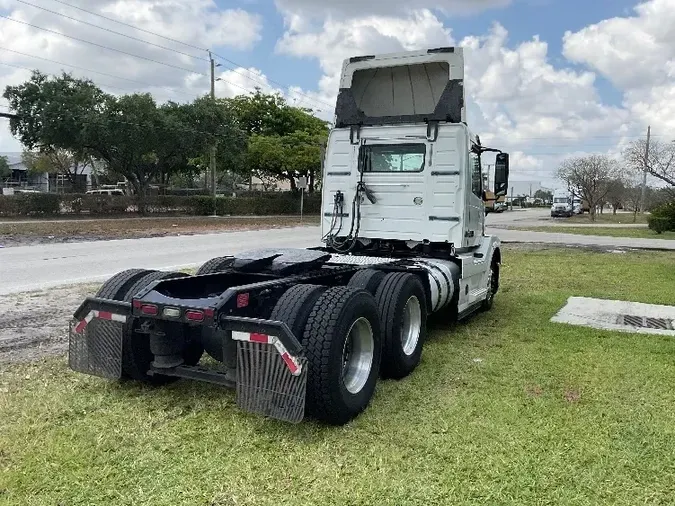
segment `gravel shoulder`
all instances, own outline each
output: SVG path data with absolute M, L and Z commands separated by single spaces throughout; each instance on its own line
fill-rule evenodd
M 73 313 L 86 297 L 94 294 L 100 285 L 94 284 L 74 285 L 45 290 L 0 296 L 0 370 L 5 364 L 30 361 L 52 355 L 63 355 L 67 350 L 68 343 L 67 328 Z

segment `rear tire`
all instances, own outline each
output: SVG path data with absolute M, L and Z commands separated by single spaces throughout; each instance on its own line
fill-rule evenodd
M 398 272 L 389 274 L 385 278 L 377 292 L 376 297 L 383 333 L 383 341 L 382 374 L 384 378 L 401 379 L 412 373 L 420 363 L 423 346 L 426 336 L 427 308 L 425 289 L 418 277 L 409 273 Z
M 234 258 L 230 257 L 219 257 L 210 260 L 203 264 L 197 271 L 196 275 L 201 275 L 210 274 L 227 271 L 234 261 Z
M 300 342 L 303 336 L 306 324 L 313 307 L 319 298 L 328 288 L 324 286 L 312 285 L 295 285 L 287 290 L 278 301 L 271 314 L 270 320 L 275 321 L 285 322 Z
M 386 274 L 381 271 L 373 269 L 363 269 L 357 271 L 349 281 L 348 286 L 360 289 L 364 289 L 373 295 L 375 295 L 380 285 Z
M 104 299 L 122 301 L 124 297 L 131 286 L 140 278 L 155 271 L 143 269 L 129 269 L 116 274 L 105 282 L 100 288 L 96 294 L 95 297 Z
M 333 425 L 343 425 L 359 415 L 369 404 L 374 392 L 379 374 L 381 355 L 380 321 L 374 297 L 364 290 L 347 287 L 332 287 L 325 291 L 313 306 L 306 325 L 302 342 L 307 358 L 307 387 L 306 414 L 318 420 Z

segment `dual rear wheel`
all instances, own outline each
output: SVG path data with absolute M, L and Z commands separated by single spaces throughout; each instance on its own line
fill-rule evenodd
M 401 379 L 411 373 L 419 363 L 426 330 L 426 300 L 423 286 L 417 277 L 408 273 L 385 273 L 369 269 L 358 272 L 349 285 L 330 288 L 312 285 L 297 285 L 291 288 L 280 298 L 269 319 L 285 322 L 301 340 L 307 361 L 307 375 L 306 414 L 323 422 L 340 425 L 352 420 L 367 407 L 374 393 L 378 377 Z

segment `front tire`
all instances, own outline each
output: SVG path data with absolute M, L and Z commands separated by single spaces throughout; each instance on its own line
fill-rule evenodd
M 482 309 L 485 311 L 492 309 L 494 302 L 494 298 L 498 290 L 499 284 L 499 263 L 493 260 L 490 267 L 490 272 L 487 283 L 488 293 L 486 298 L 482 304 Z
M 380 369 L 381 353 L 380 321 L 375 300 L 371 294 L 364 290 L 347 287 L 332 287 L 325 291 L 314 304 L 305 327 L 302 342 L 307 358 L 307 387 L 306 414 L 318 420 L 333 425 L 343 425 L 359 415 L 368 405 L 374 393 Z

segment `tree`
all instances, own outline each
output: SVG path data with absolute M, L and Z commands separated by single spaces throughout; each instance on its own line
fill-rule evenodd
M 651 139 L 649 149 L 649 156 L 646 157 L 646 139 L 632 141 L 624 151 L 623 156 L 630 168 L 639 173 L 646 171 L 649 174 L 675 188 L 675 141 L 667 142 L 663 142 L 655 139 Z
M 543 200 L 545 202 L 551 202 L 553 199 L 553 192 L 546 190 L 539 189 L 541 190 L 537 190 L 534 194 L 534 198 Z
M 82 141 L 86 131 L 87 119 L 101 108 L 109 96 L 102 91 L 90 80 L 77 79 L 65 73 L 58 77 L 50 77 L 35 71 L 27 82 L 20 85 L 6 87 L 3 96 L 9 103 L 10 110 L 14 111 L 17 117 L 10 119 L 10 130 L 27 149 L 45 153 L 61 149 L 68 151 L 81 160 L 86 158 L 86 143 Z
M 591 220 L 595 221 L 596 206 L 604 204 L 611 189 L 611 182 L 616 176 L 615 163 L 605 155 L 591 155 L 584 157 L 576 157 L 565 160 L 558 169 L 558 177 L 567 184 L 570 189 L 578 196 L 588 202 L 590 209 Z
M 74 186 L 78 184 L 78 180 L 77 176 L 82 175 L 87 167 L 92 165 L 92 161 L 89 156 L 69 150 L 58 148 L 44 147 L 41 152 L 25 151 L 22 154 L 22 161 L 29 171 L 41 173 L 60 174 L 64 175 L 69 182 Z
M 608 186 L 609 186 L 605 201 L 611 205 L 614 214 L 616 214 L 617 210 L 622 206 L 625 199 L 627 190 L 626 185 L 621 178 L 616 177 L 608 182 Z
M 624 200 L 627 205 L 633 212 L 633 223 L 637 222 L 637 215 L 640 209 L 642 193 L 641 185 L 633 184 L 625 188 L 624 196 Z
M 7 157 L 3 156 L 0 156 L 0 180 L 4 180 L 10 177 L 12 173 L 11 169 L 9 166 L 8 162 Z
M 264 94 L 258 88 L 253 95 L 236 97 L 224 101 L 225 106 L 236 116 L 239 126 L 250 136 L 245 167 L 252 172 L 248 175 L 255 175 L 262 180 L 274 179 L 288 181 L 292 190 L 296 190 L 296 181 L 298 176 L 307 176 L 309 191 L 312 192 L 320 178 L 322 147 L 326 142 L 328 131 L 327 123 L 313 115 L 311 110 L 289 106 L 282 96 Z

